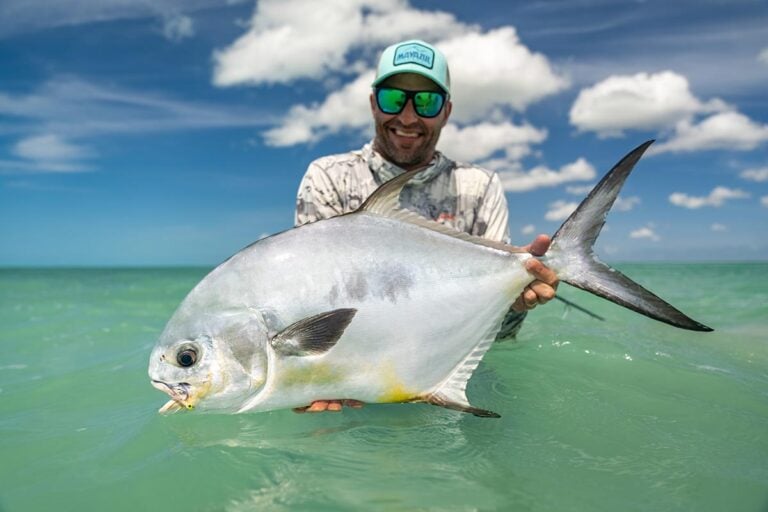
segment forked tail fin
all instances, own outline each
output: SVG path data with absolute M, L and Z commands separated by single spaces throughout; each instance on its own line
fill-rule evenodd
M 654 141 L 650 140 L 640 145 L 624 157 L 593 189 L 555 234 L 546 257 L 546 263 L 557 272 L 560 280 L 644 315 L 679 328 L 697 331 L 711 331 L 712 329 L 690 318 L 654 294 L 596 258 L 593 251 L 593 246 L 605 222 L 606 217 L 626 179 L 641 156 Z

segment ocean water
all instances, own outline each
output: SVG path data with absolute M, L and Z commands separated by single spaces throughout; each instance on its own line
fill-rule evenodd
M 423 404 L 375 405 L 334 414 L 299 415 L 289 411 L 233 416 L 181 413 L 164 417 L 155 412 L 167 399 L 149 385 L 146 369 L 150 349 L 176 305 L 208 269 L 0 269 L 0 511 L 135 511 L 346 510 L 389 511 L 413 510 L 618 511 L 768 511 L 768 263 L 740 264 L 624 264 L 618 268 L 716 331 L 706 334 L 681 331 L 650 320 L 564 285 L 560 293 L 607 318 L 601 323 L 556 302 L 532 312 L 517 340 L 496 343 L 475 374 L 468 389 L 473 404 L 499 412 L 502 419 L 483 419 Z

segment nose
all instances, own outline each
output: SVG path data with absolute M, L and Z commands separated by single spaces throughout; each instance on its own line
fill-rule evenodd
M 419 118 L 418 114 L 415 111 L 412 99 L 409 99 L 406 104 L 402 111 L 398 114 L 398 118 L 402 124 L 407 125 L 413 124 L 418 122 Z

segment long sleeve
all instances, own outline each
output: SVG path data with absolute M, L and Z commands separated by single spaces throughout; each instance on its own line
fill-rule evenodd
M 475 229 L 478 230 L 477 235 L 496 241 L 510 242 L 510 235 L 508 221 L 508 206 L 501 182 L 498 175 L 494 174 L 489 182 L 478 210 L 475 222 Z

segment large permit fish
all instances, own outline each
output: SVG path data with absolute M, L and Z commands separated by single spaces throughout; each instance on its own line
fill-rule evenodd
M 465 392 L 467 382 L 491 345 L 503 319 L 514 300 L 533 279 L 523 264 L 533 256 L 514 247 L 458 232 L 399 208 L 399 192 L 414 173 L 402 174 L 379 187 L 356 212 L 281 232 L 248 246 L 214 269 L 188 294 L 170 320 L 150 356 L 149 375 L 153 385 L 172 397 L 160 412 L 188 409 L 237 413 L 299 407 L 321 399 L 352 399 L 369 403 L 425 402 L 485 417 L 498 417 L 496 413 L 469 405 Z M 631 151 L 606 175 L 556 233 L 544 261 L 563 281 L 672 326 L 698 331 L 711 331 L 594 257 L 592 247 L 626 178 L 652 140 Z

